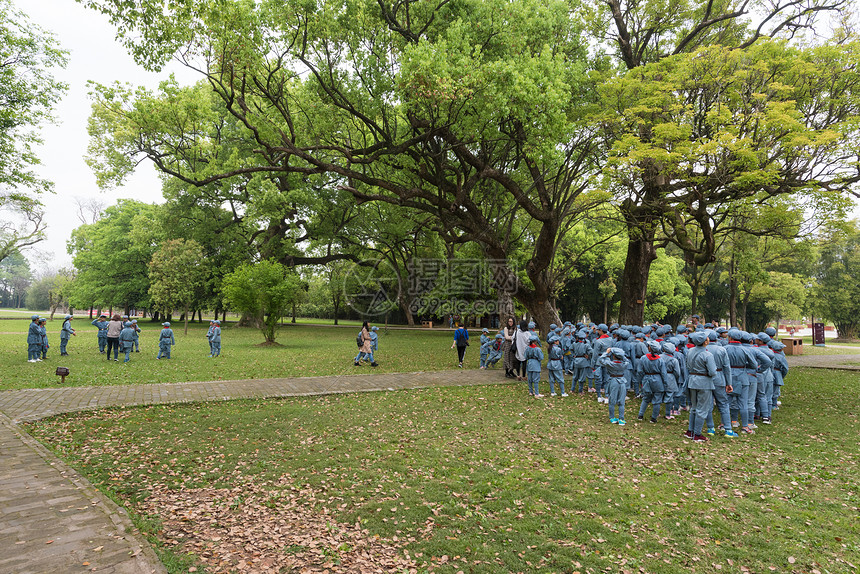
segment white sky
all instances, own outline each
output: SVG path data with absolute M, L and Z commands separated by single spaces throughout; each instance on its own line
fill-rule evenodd
M 88 143 L 86 126 L 90 111 L 90 102 L 87 95 L 87 81 L 109 83 L 116 81 L 154 87 L 172 71 L 184 85 L 198 80 L 198 76 L 178 65 L 172 65 L 159 74 L 150 73 L 138 66 L 115 39 L 115 30 L 101 14 L 84 8 L 74 0 L 12 0 L 17 8 L 28 14 L 32 22 L 49 31 L 69 53 L 69 64 L 65 70 L 55 70 L 55 76 L 69 85 L 68 92 L 55 111 L 58 124 L 44 127 L 42 133 L 45 143 L 38 153 L 43 165 L 37 167 L 38 174 L 55 183 L 55 194 L 42 198 L 46 208 L 47 240 L 36 245 L 26 253 L 35 271 L 71 266 L 71 258 L 65 250 L 72 231 L 80 224 L 74 198 L 97 198 L 110 206 L 121 198 L 132 198 L 147 202 L 162 202 L 161 186 L 155 170 L 149 162 L 144 162 L 122 188 L 103 193 L 99 191 L 93 175 L 84 160 Z M 860 203 L 854 210 L 853 218 L 860 218 Z
M 161 184 L 151 163 L 144 162 L 122 188 L 100 193 L 91 170 L 84 161 L 88 143 L 87 122 L 90 112 L 87 84 L 89 80 L 101 83 L 117 81 L 154 87 L 172 71 L 182 83 L 196 82 L 196 77 L 180 66 L 172 66 L 160 74 L 149 73 L 137 65 L 115 38 L 115 30 L 101 14 L 85 8 L 73 0 L 12 0 L 17 8 L 29 15 L 31 22 L 52 33 L 63 49 L 69 51 L 69 62 L 65 70 L 55 70 L 54 77 L 69 84 L 67 93 L 54 112 L 58 124 L 44 126 L 42 132 L 44 143 L 38 153 L 42 163 L 36 170 L 40 175 L 54 182 L 56 193 L 42 198 L 46 208 L 47 239 L 26 252 L 34 271 L 44 268 L 54 269 L 71 265 L 71 258 L 65 250 L 72 231 L 81 223 L 76 214 L 75 197 L 96 197 L 109 206 L 121 198 L 132 198 L 147 202 L 162 202 Z

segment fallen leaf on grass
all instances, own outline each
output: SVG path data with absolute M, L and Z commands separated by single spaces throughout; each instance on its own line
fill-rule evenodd
M 161 516 L 163 527 L 160 536 L 165 543 L 196 555 L 209 571 L 215 574 L 249 570 L 256 572 L 304 571 L 327 571 L 331 574 L 351 572 L 374 573 L 397 571 L 414 571 L 417 567 L 415 562 L 400 555 L 401 543 L 371 535 L 358 524 L 343 524 L 336 522 L 328 508 L 308 503 L 317 500 L 317 493 L 307 486 L 298 488 L 289 476 L 284 476 L 272 486 L 251 483 L 229 489 L 208 488 L 175 490 L 157 488 L 139 507 L 140 511 Z

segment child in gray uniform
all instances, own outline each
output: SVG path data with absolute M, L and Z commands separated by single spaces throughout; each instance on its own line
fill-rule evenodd
M 162 331 L 161 331 L 159 339 L 159 351 L 156 359 L 164 358 L 169 359 L 171 358 L 171 348 L 175 343 L 174 333 L 170 327 L 170 322 L 164 322 Z
M 690 410 L 689 425 L 684 437 L 699 442 L 705 442 L 709 439 L 701 433 L 709 411 L 713 409 L 713 392 L 717 373 L 714 357 L 706 348 L 709 341 L 704 331 L 693 331 L 687 339 L 695 346 L 688 350 L 686 360 L 688 371 L 687 393 L 689 398 Z
M 599 358 L 599 364 L 609 381 L 607 398 L 609 407 L 610 423 L 622 426 L 626 424 L 624 417 L 627 386 L 625 375 L 630 363 L 623 348 L 611 347 Z M 614 416 L 616 404 L 618 408 L 618 417 Z

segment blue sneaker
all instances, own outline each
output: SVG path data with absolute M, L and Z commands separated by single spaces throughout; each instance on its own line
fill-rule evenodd
M 729 430 L 727 432 L 726 430 L 725 436 L 728 438 L 737 438 L 741 435 L 733 431 Z
M 626 425 L 626 421 L 623 419 L 618 419 L 617 424 L 620 426 L 624 426 Z
M 711 428 L 710 428 L 706 430 L 705 434 L 712 437 L 716 435 L 715 429 Z
M 616 424 L 619 422 L 619 419 L 615 418 L 611 418 L 609 423 Z

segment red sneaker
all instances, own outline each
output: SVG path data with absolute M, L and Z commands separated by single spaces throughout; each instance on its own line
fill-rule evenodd
M 703 435 L 695 435 L 692 440 L 695 442 L 708 442 L 709 438 Z
M 692 432 L 688 430 L 683 434 L 684 439 L 685 438 L 690 439 L 694 439 L 694 436 Z

